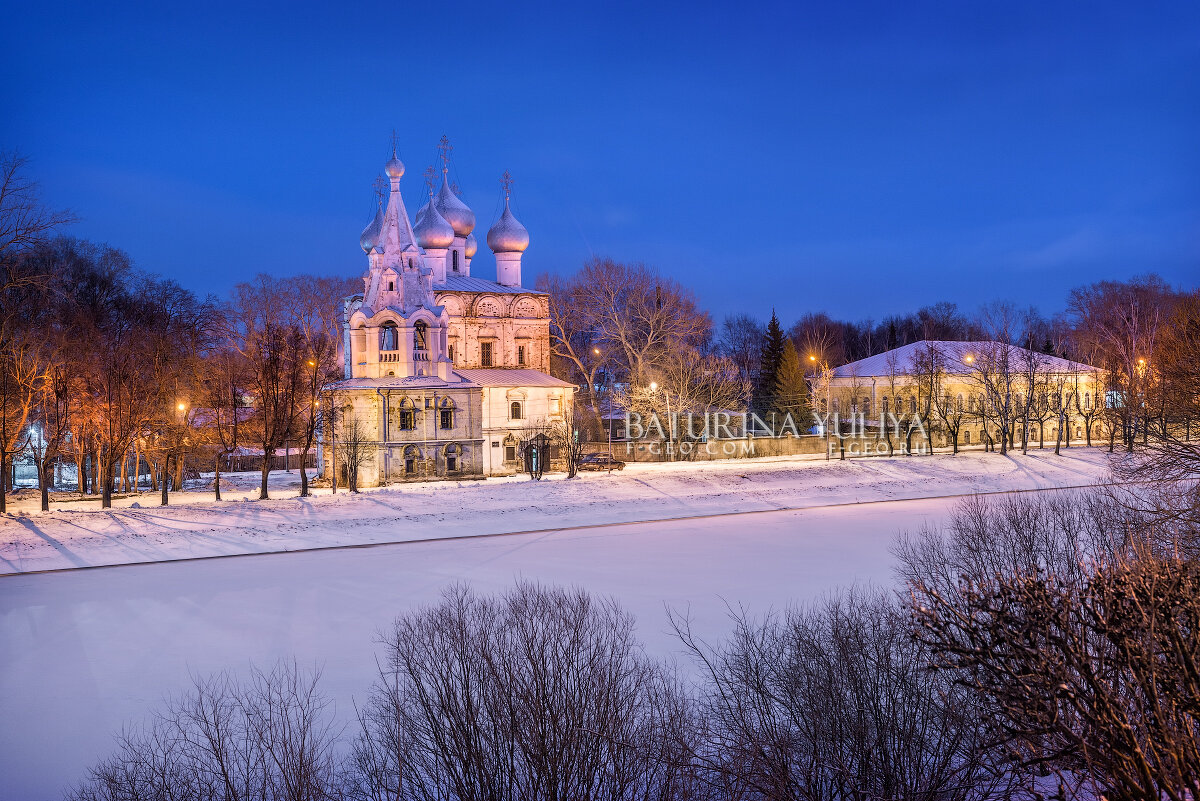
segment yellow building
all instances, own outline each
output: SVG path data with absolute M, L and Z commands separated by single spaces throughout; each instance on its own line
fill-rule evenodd
M 818 414 L 828 414 L 831 430 L 899 430 L 901 438 L 912 424 L 929 432 L 935 447 L 979 444 L 1018 447 L 1025 441 L 1037 445 L 1062 441 L 1087 441 L 1102 436 L 1104 392 L 1097 369 L 1077 362 L 994 341 L 952 342 L 921 341 L 814 374 L 813 392 Z

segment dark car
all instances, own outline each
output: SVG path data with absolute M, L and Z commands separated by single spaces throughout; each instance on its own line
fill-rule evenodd
M 583 455 L 580 460 L 578 467 L 581 470 L 608 470 L 612 469 L 621 470 L 625 467 L 625 462 L 619 460 L 606 453 L 592 453 Z

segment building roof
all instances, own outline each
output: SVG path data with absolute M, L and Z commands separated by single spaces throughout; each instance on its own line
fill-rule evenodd
M 575 385 L 534 369 L 486 368 L 480 369 L 457 369 L 456 372 L 467 380 L 482 386 L 497 387 L 574 387 Z
M 447 274 L 445 283 L 440 283 L 433 286 L 434 292 L 443 291 L 455 291 L 481 293 L 510 294 L 528 294 L 539 295 L 546 294 L 528 288 L 505 286 L 490 280 L 472 276 Z
M 1010 361 L 1019 363 L 1025 353 L 1033 353 L 1027 349 L 992 341 L 937 341 L 923 340 L 840 366 L 834 370 L 834 378 L 881 376 L 890 375 L 894 366 L 896 373 L 913 373 L 916 356 L 935 346 L 945 357 L 945 371 L 951 374 L 967 374 L 976 369 L 974 360 L 984 356 L 1002 353 L 1002 349 L 1008 348 Z M 1076 362 L 1049 355 L 1037 353 L 1044 370 L 1063 373 L 1070 372 L 1091 371 L 1095 368 Z
M 445 381 L 435 376 L 415 376 L 403 377 L 389 376 L 377 378 L 361 377 L 342 380 L 329 385 L 331 390 L 362 389 L 417 389 L 450 387 L 451 388 L 471 388 L 479 386 L 461 375 L 452 374 L 456 380 Z

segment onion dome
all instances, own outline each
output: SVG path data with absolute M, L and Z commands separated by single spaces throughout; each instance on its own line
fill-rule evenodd
M 385 173 L 392 179 L 398 179 L 402 177 L 405 171 L 405 166 L 394 152 L 392 157 L 385 166 Z
M 494 253 L 523 252 L 529 245 L 529 235 L 527 230 L 511 213 L 508 199 L 506 198 L 505 207 L 500 217 L 487 233 L 487 244 Z
M 468 259 L 472 259 L 478 251 L 478 242 L 473 233 L 467 236 L 465 242 L 465 257 Z
M 418 245 L 423 248 L 445 249 L 453 244 L 455 232 L 452 227 L 439 212 L 435 205 L 427 204 L 419 215 L 417 223 L 414 228 L 414 234 Z
M 449 187 L 448 182 L 445 178 L 436 200 L 435 205 L 439 213 L 452 228 L 456 236 L 466 237 L 472 232 L 475 226 L 475 215 L 463 201 L 457 197 Z
M 365 228 L 360 236 L 360 246 L 368 255 L 374 247 L 382 230 L 384 222 L 384 218 L 382 208 L 377 208 L 376 214 L 372 222 Z

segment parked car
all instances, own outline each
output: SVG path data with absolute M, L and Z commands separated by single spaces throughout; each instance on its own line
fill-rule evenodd
M 590 453 L 582 456 L 578 466 L 579 470 L 611 470 L 609 469 L 622 470 L 625 466 L 625 462 L 619 460 L 606 453 Z

